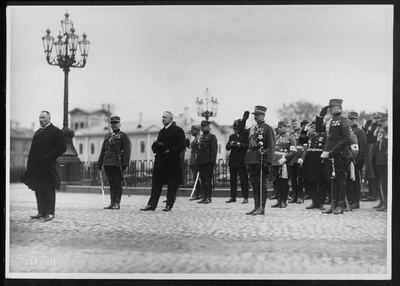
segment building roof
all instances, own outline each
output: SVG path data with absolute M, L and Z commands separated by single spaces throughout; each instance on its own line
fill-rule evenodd
M 10 138 L 20 138 L 22 139 L 27 138 L 32 139 L 33 135 L 34 135 L 35 131 L 30 129 L 24 128 L 20 128 L 16 129 L 12 128 L 11 130 L 10 128 Z

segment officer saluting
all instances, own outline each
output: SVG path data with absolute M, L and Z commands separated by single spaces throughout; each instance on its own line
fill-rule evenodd
M 97 168 L 101 171 L 103 165 L 110 187 L 110 193 L 111 201 L 109 206 L 105 207 L 105 209 L 119 209 L 122 193 L 123 172 L 129 164 L 131 149 L 131 142 L 126 133 L 120 131 L 120 127 L 121 125 L 119 116 L 110 116 L 110 122 L 113 132 L 106 134 L 104 140 L 99 158 L 97 162 Z

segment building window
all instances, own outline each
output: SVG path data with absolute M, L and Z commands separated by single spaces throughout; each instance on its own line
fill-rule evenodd
M 140 153 L 145 153 L 145 141 L 140 141 Z
M 81 144 L 83 143 L 79 144 L 79 154 L 83 154 L 83 144 Z
M 91 154 L 95 154 L 95 144 L 93 143 L 91 143 Z
M 79 127 L 79 123 L 77 121 L 75 124 L 75 129 L 76 131 Z
M 80 124 L 80 128 L 84 128 L 84 122 L 81 122 Z
M 218 144 L 218 153 L 221 154 L 221 144 Z

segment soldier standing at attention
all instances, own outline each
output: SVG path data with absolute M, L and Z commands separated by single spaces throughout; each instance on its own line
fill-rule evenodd
M 328 124 L 327 143 L 326 141 L 325 149 L 321 155 L 321 158 L 324 159 L 329 168 L 329 170 L 335 176 L 332 178 L 333 188 L 333 195 L 331 199 L 331 207 L 322 213 L 328 214 L 332 213 L 337 214 L 343 214 L 343 209 L 345 208 L 346 184 L 346 177 L 348 173 L 348 166 L 350 154 L 349 147 L 351 143 L 350 123 L 347 118 L 346 118 L 341 115 L 342 109 L 342 104 L 343 100 L 339 99 L 330 99 L 328 108 L 332 117 Z M 325 113 L 321 111 L 320 115 L 316 119 L 317 125 L 322 125 L 323 118 L 326 114 L 326 107 L 324 107 Z
M 190 148 L 190 155 L 189 164 L 195 181 L 199 171 L 198 167 L 196 163 L 197 160 L 198 148 L 199 147 L 198 142 L 200 135 L 201 126 L 199 125 L 192 125 L 191 128 L 190 133 L 194 138 L 192 142 L 189 142 L 189 139 L 187 139 L 187 147 Z M 199 200 L 201 197 L 201 183 L 198 179 L 194 195 L 189 199 L 192 200 Z
M 228 142 L 226 145 L 226 150 L 231 151 L 229 155 L 230 189 L 231 187 L 230 199 L 226 203 L 236 202 L 237 190 L 237 178 L 239 174 L 240 179 L 241 189 L 243 197 L 244 198 L 243 203 L 248 203 L 248 192 L 249 194 L 248 176 L 246 168 L 245 159 L 247 152 L 249 144 L 248 143 L 248 137 L 243 135 L 239 135 L 238 129 L 239 123 L 241 119 L 235 120 L 232 126 L 234 130 L 234 134 L 230 135 Z
M 213 184 L 212 185 L 214 167 L 216 163 L 217 152 L 218 148 L 218 144 L 217 139 L 215 135 L 210 133 L 210 121 L 203 120 L 201 123 L 202 133 L 198 141 L 198 151 L 196 163 L 197 163 L 199 169 L 200 179 L 202 183 L 203 197 L 198 203 L 202 203 L 206 204 L 211 203 Z
M 274 157 L 272 164 L 272 175 L 273 179 L 276 183 L 277 197 L 277 203 L 270 207 L 274 207 L 285 208 L 287 204 L 286 203 L 289 190 L 289 183 L 288 185 L 289 177 L 289 165 L 291 161 L 295 156 L 297 152 L 295 138 L 291 135 L 287 133 L 287 123 L 283 121 L 278 121 L 278 134 L 276 142 Z
M 248 136 L 249 140 L 249 148 L 247 152 L 245 163 L 246 163 L 253 191 L 254 201 L 254 207 L 251 211 L 246 213 L 246 215 L 264 215 L 267 196 L 267 191 L 266 180 L 269 174 L 269 170 L 272 163 L 275 150 L 275 136 L 273 128 L 267 124 L 264 121 L 267 108 L 263 106 L 255 106 L 255 109 L 253 113 L 256 124 L 250 127 L 250 129 L 245 129 L 246 121 L 249 116 L 249 110 L 244 113 L 243 118 L 238 127 L 239 133 Z
M 110 186 L 110 196 L 111 200 L 109 206 L 105 207 L 105 209 L 120 209 L 120 204 L 122 193 L 123 173 L 129 164 L 131 151 L 131 142 L 127 134 L 121 131 L 120 130 L 121 125 L 119 116 L 111 116 L 110 121 L 111 127 L 113 132 L 106 134 L 103 143 L 99 158 L 97 162 L 97 167 L 100 172 L 103 166 Z
M 355 166 L 355 176 L 354 181 L 348 178 L 349 201 L 352 209 L 356 209 L 360 208 L 361 183 L 361 173 L 363 169 L 367 156 L 368 152 L 368 146 L 366 136 L 364 131 L 358 127 L 358 112 L 348 112 L 348 118 L 350 121 L 351 129 L 357 138 L 358 144 L 358 152 L 356 158 L 354 158 Z

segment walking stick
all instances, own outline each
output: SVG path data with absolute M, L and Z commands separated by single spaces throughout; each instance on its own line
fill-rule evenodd
M 105 206 L 105 194 L 103 181 L 102 172 L 103 171 L 99 170 L 99 174 L 101 183 L 102 195 L 103 209 Z
M 192 197 L 195 191 L 199 178 L 199 172 L 197 172 L 197 174 L 195 182 L 191 193 L 190 197 Z

